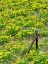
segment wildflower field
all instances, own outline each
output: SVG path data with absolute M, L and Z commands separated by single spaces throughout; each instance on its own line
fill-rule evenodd
M 48 64 L 48 0 L 0 0 L 0 64 Z M 34 42 L 33 46 L 30 51 L 28 55 L 27 53 L 28 47 L 29 47 L 35 35 L 35 30 L 38 30 L 39 39 L 38 44 L 38 50 L 36 51 L 35 44 Z

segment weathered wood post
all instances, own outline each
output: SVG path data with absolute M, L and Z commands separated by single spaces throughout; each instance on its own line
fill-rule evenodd
M 35 31 L 36 35 L 32 41 L 27 51 L 27 53 L 29 53 L 31 48 L 36 40 L 36 51 L 38 48 L 38 31 L 37 30 Z
M 34 42 L 36 39 L 36 38 L 35 36 L 29 47 L 27 51 L 27 53 L 29 53 L 31 48 L 34 43 Z
M 38 31 L 36 29 L 35 33 L 36 31 L 36 51 L 38 48 Z

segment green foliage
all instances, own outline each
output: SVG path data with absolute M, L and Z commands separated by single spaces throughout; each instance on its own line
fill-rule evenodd
M 0 36 L 0 44 L 4 44 L 10 42 L 10 37 L 8 36 Z
M 47 54 L 48 52 L 39 52 L 41 48 L 42 47 L 47 45 L 48 47 L 48 39 L 44 39 L 44 40 L 42 43 L 40 40 L 39 47 L 38 51 L 35 50 L 35 43 L 31 49 L 29 54 L 26 54 L 27 50 L 28 50 L 28 46 L 29 46 L 32 40 L 32 39 L 35 35 L 35 30 L 38 30 L 38 33 L 40 37 L 41 37 L 45 36 L 44 37 L 48 36 L 48 0 L 0 0 L 0 64 L 48 64 L 48 54 Z

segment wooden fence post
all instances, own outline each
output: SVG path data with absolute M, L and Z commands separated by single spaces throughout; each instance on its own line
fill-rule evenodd
M 36 51 L 38 48 L 38 31 L 34 31 L 36 32 Z
M 27 51 L 27 53 L 29 53 L 31 48 L 34 43 L 35 39 L 36 41 L 36 36 L 35 36 L 29 47 Z
M 35 31 L 36 35 L 32 41 L 27 51 L 27 53 L 29 53 L 31 48 L 36 40 L 36 51 L 38 48 L 38 31 L 37 30 Z

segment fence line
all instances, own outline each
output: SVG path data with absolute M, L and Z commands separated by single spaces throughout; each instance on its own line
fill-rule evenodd
M 27 51 L 27 53 L 29 53 L 31 48 L 36 40 L 36 51 L 38 48 L 38 31 L 37 30 L 35 31 L 36 35 L 32 41 Z

